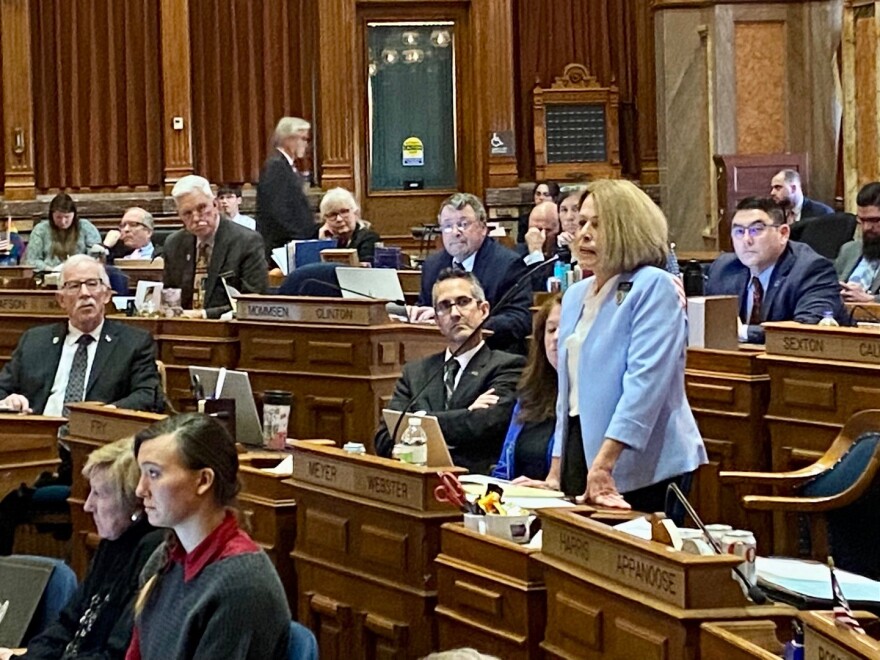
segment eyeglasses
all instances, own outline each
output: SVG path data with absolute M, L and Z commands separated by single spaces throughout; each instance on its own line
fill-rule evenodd
M 868 225 L 872 226 L 880 223 L 880 217 L 863 217 L 857 216 L 857 220 L 859 224 L 864 225 Z
M 450 233 L 456 230 L 463 233 L 472 227 L 475 223 L 475 221 L 464 219 L 453 223 L 445 224 L 441 224 L 440 228 L 443 233 Z
M 731 236 L 736 239 L 742 239 L 746 233 L 752 238 L 760 237 L 768 229 L 778 229 L 779 225 L 768 225 L 759 221 L 752 224 L 746 227 L 739 225 L 732 226 L 731 231 Z
M 64 292 L 69 293 L 79 292 L 84 284 L 89 293 L 94 293 L 104 286 L 102 280 L 94 278 L 84 280 L 78 281 L 67 281 L 62 284 L 61 288 Z
M 461 296 L 451 300 L 440 300 L 435 305 L 436 314 L 441 315 L 449 315 L 454 307 L 458 307 L 460 311 L 469 308 L 475 301 L 474 298 L 466 296 Z
M 136 222 L 125 222 L 119 224 L 119 230 L 131 229 L 133 230 L 139 228 L 137 227 L 148 228 L 144 223 Z
M 326 213 L 326 217 L 328 220 L 332 220 L 336 219 L 340 217 L 347 216 L 352 212 L 353 209 L 345 208 L 340 210 Z
M 205 202 L 192 209 L 187 210 L 179 214 L 183 220 L 189 220 L 197 216 L 201 217 L 207 215 L 214 207 L 212 203 Z

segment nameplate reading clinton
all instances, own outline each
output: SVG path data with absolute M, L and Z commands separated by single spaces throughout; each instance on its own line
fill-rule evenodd
M 686 608 L 686 596 L 684 584 L 684 569 L 671 562 L 664 562 L 651 553 L 641 551 L 629 543 L 617 543 L 578 527 L 563 524 L 551 518 L 543 518 L 542 523 L 543 534 L 542 553 L 576 565 L 588 571 L 663 601 L 682 608 Z
M 60 315 L 65 313 L 58 304 L 53 291 L 29 290 L 0 290 L 0 314 L 43 314 Z
M 385 307 L 385 301 L 315 297 L 269 296 L 243 295 L 237 298 L 237 315 L 240 320 L 286 323 L 325 324 L 334 325 L 376 325 L 390 322 Z
M 770 354 L 812 359 L 856 362 L 880 365 L 880 333 L 875 330 L 849 327 L 825 327 L 788 322 L 765 324 L 766 342 L 766 352 Z
M 356 458 L 346 460 L 333 458 L 325 454 L 297 453 L 294 460 L 293 478 L 297 480 L 370 499 L 418 510 L 422 510 L 424 480 L 420 477 L 412 477 L 395 470 L 382 470 L 358 463 Z

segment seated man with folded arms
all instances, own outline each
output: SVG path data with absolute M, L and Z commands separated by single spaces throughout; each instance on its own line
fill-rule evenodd
M 760 323 L 771 321 L 795 321 L 807 324 L 818 324 L 825 314 L 830 314 L 841 324 L 847 323 L 847 316 L 839 291 L 839 285 L 833 264 L 804 243 L 789 241 L 791 227 L 786 223 L 783 209 L 771 199 L 750 197 L 740 201 L 731 222 L 731 235 L 735 254 L 727 253 L 718 257 L 709 268 L 705 295 L 735 295 L 739 297 L 740 342 L 764 343 L 764 333 Z
M 263 294 L 268 287 L 268 273 L 263 241 L 259 234 L 233 222 L 220 222 L 218 203 L 207 179 L 196 175 L 186 175 L 176 183 L 171 193 L 184 228 L 173 233 L 165 242 L 163 282 L 165 287 L 180 289 L 184 315 L 195 318 L 218 318 L 231 309 L 223 281 L 244 294 Z
M 487 340 L 491 348 L 525 353 L 525 340 L 531 329 L 531 299 L 530 283 L 522 283 L 501 309 L 496 306 L 526 272 L 526 265 L 518 254 L 496 242 L 488 236 L 487 215 L 484 206 L 476 196 L 466 193 L 455 193 L 442 202 L 438 218 L 444 248 L 428 257 L 421 270 L 421 289 L 417 305 L 411 308 L 410 315 L 415 322 L 434 319 L 435 311 L 431 304 L 432 290 L 440 272 L 452 266 L 475 274 L 486 294 L 486 301 L 497 309 L 485 328 L 494 332 Z
M 472 273 L 447 268 L 438 277 L 433 287 L 433 303 L 439 329 L 447 342 L 446 351 L 405 365 L 388 407 L 400 411 L 426 411 L 437 418 L 455 464 L 466 468 L 473 473 L 487 474 L 499 454 L 513 406 L 516 387 L 524 362 L 523 357 L 488 348 L 477 328 L 489 314 L 489 304 L 478 280 Z M 390 458 L 394 444 L 388 429 L 383 421 L 375 437 L 376 454 Z M 451 359 L 457 349 L 459 354 Z
M 53 416 L 66 416 L 68 402 L 91 401 L 112 404 L 119 408 L 161 412 L 164 400 L 156 364 L 155 344 L 150 334 L 138 328 L 105 318 L 105 306 L 113 296 L 104 266 L 88 255 L 76 255 L 65 261 L 61 269 L 59 290 L 55 297 L 68 318 L 63 322 L 31 328 L 22 335 L 10 360 L 0 372 L 0 406 L 6 410 Z M 7 516 L 13 511 L 20 523 L 27 504 L 6 498 L 0 505 L 0 555 L 11 551 L 11 531 L 16 523 Z M 62 444 L 59 449 L 62 462 L 57 476 L 43 476 L 37 485 L 69 485 L 71 481 L 70 454 Z

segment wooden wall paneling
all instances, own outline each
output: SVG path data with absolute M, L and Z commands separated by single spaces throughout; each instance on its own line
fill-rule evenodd
M 854 24 L 855 52 L 854 78 L 851 82 L 855 91 L 856 109 L 855 116 L 857 148 L 856 153 L 857 180 L 859 186 L 869 181 L 877 180 L 880 176 L 878 164 L 877 97 L 878 62 L 876 55 L 878 47 L 877 24 L 878 17 L 874 13 L 869 5 L 857 13 Z
M 163 181 L 167 195 L 176 181 L 186 175 L 193 173 L 194 164 L 192 142 L 192 77 L 190 42 L 189 9 L 190 0 L 160 0 L 161 51 L 163 104 L 162 113 L 162 132 L 165 156 L 163 172 Z M 217 34 L 217 26 L 204 20 L 200 26 L 206 33 Z M 175 117 L 183 118 L 183 130 L 175 130 L 172 123 Z
M 655 185 L 659 182 L 657 111 L 657 94 L 653 12 L 649 3 L 634 0 L 633 18 L 635 25 L 634 37 L 636 54 L 636 65 L 635 70 L 636 84 L 635 88 L 636 94 L 635 103 L 638 139 L 638 153 L 640 180 L 643 185 Z
M 31 44 L 31 6 L 28 0 L 1 0 L 0 5 L 0 24 L 2 31 L 0 50 L 3 97 L 2 108 L 2 119 L 3 131 L 0 137 L 0 148 L 5 156 L 0 164 L 3 168 L 4 191 L 6 200 L 35 199 L 33 128 L 33 98 Z

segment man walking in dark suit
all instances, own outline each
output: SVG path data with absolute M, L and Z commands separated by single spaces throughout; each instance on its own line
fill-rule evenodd
M 439 329 L 448 342 L 446 351 L 405 366 L 388 407 L 393 410 L 412 411 L 424 410 L 437 417 L 455 464 L 466 468 L 473 473 L 488 474 L 492 464 L 498 457 L 513 408 L 516 385 L 524 364 L 523 357 L 489 349 L 476 329 L 488 315 L 490 307 L 479 281 L 472 273 L 447 268 L 438 277 L 433 289 L 433 303 Z M 377 455 L 390 457 L 394 443 L 383 421 L 375 437 Z M 413 396 L 422 389 L 421 393 L 413 400 Z
M 710 267 L 705 288 L 706 295 L 738 295 L 740 300 L 740 341 L 763 344 L 764 332 L 760 324 L 767 321 L 796 321 L 807 324 L 817 324 L 828 312 L 841 324 L 847 321 L 833 264 L 804 243 L 789 242 L 790 225 L 785 224 L 783 210 L 770 198 L 746 198 L 739 203 L 731 224 L 731 233 L 735 254 L 727 253 L 718 257 Z
M 796 170 L 787 169 L 779 171 L 771 180 L 770 197 L 783 208 L 785 216 L 785 222 L 790 225 L 807 218 L 825 215 L 833 213 L 832 209 L 824 203 L 804 197 L 800 175 Z
M 180 179 L 171 191 L 184 228 L 167 237 L 164 248 L 163 284 L 167 288 L 180 288 L 184 315 L 195 318 L 217 318 L 231 309 L 223 282 L 243 293 L 263 294 L 268 286 L 268 276 L 263 243 L 260 234 L 227 220 L 221 220 L 217 203 L 208 181 L 201 176 L 189 175 Z
M 526 271 L 526 265 L 517 253 L 500 245 L 488 236 L 486 212 L 478 197 L 465 193 L 456 193 L 442 202 L 438 220 L 442 234 L 444 249 L 434 253 L 425 262 L 422 268 L 420 295 L 417 304 L 411 311 L 413 321 L 426 321 L 435 318 L 435 309 L 431 305 L 433 287 L 441 271 L 452 266 L 473 273 L 481 284 L 489 304 L 494 307 Z M 491 348 L 525 353 L 525 339 L 531 331 L 531 283 L 524 283 L 508 300 L 503 309 L 498 308 L 485 327 L 494 333 L 487 341 Z
M 257 207 L 256 230 L 263 236 L 268 259 L 272 250 L 296 239 L 311 239 L 317 237 L 317 226 L 304 191 L 304 180 L 296 169 L 295 160 L 304 156 L 308 147 L 310 124 L 305 120 L 294 117 L 283 117 L 278 123 L 273 136 L 274 150 L 264 163 L 259 178 L 256 201 Z

